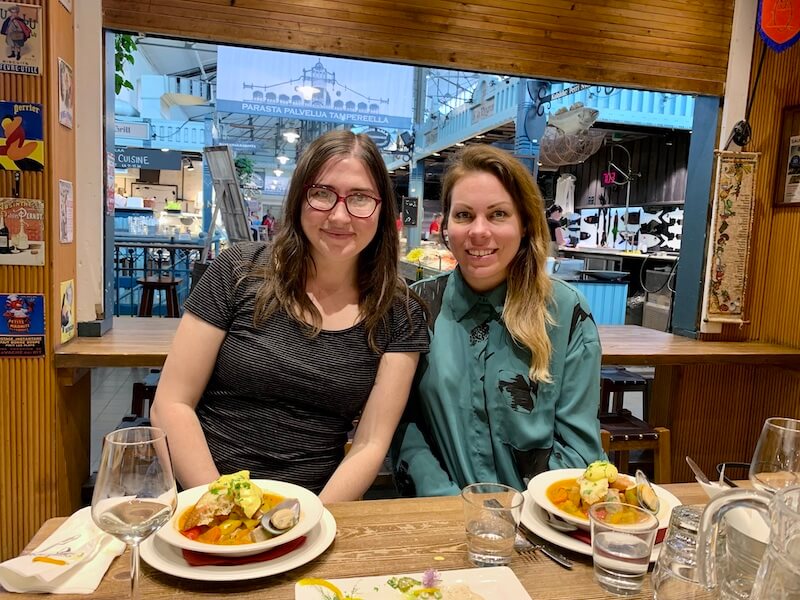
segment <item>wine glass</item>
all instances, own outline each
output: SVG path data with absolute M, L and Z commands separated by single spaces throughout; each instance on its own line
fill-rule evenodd
M 782 488 L 800 483 L 800 420 L 777 417 L 766 419 L 750 465 L 749 478 L 755 488 L 770 492 L 774 492 Z
M 139 543 L 148 537 L 169 521 L 175 510 L 177 501 L 177 490 L 168 451 L 166 435 L 161 429 L 153 427 L 132 427 L 111 432 L 105 437 L 101 460 L 92 501 L 92 518 L 99 528 L 128 544 L 131 552 L 131 599 L 138 599 L 139 553 Z

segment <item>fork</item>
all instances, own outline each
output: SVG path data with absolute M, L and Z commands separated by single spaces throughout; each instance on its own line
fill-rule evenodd
M 515 540 L 514 547 L 516 551 L 522 558 L 528 562 L 538 562 L 539 558 L 537 554 L 538 547 L 531 543 L 521 535 L 517 534 Z

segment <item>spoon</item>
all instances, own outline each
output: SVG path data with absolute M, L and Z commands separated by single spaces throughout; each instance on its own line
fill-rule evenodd
M 537 506 L 540 510 L 543 517 L 552 528 L 559 531 L 566 532 L 576 531 L 578 527 L 564 520 L 543 508 Z
M 300 504 L 299 500 L 293 498 L 289 498 L 278 504 L 262 516 L 261 521 L 262 527 L 268 532 L 276 536 L 282 534 L 296 525 L 300 519 Z

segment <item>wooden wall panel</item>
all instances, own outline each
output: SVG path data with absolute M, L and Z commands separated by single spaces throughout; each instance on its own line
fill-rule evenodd
M 575 2 L 567 0 L 483 0 L 471 3 L 452 0 L 409 0 L 399 3 L 389 0 L 289 0 L 279 3 L 250 0 L 104 0 L 104 26 L 112 29 L 215 42 L 506 74 L 642 88 L 723 95 L 734 0 L 710 0 L 706 2 L 645 0 L 634 5 L 612 0 Z
M 62 56 L 74 65 L 73 18 L 57 0 L 26 0 L 30 4 L 42 5 L 43 76 L 29 76 L 0 73 L 0 99 L 44 104 L 44 127 L 46 150 L 46 163 L 44 172 L 22 172 L 21 196 L 45 201 L 45 267 L 0 266 L 0 292 L 45 293 L 46 325 L 46 356 L 42 358 L 0 359 L 0 561 L 16 555 L 48 517 L 68 514 L 79 506 L 80 485 L 88 474 L 90 377 L 86 377 L 73 388 L 59 387 L 53 362 L 53 352 L 60 339 L 59 305 L 60 281 L 75 277 L 75 244 L 61 246 L 58 242 L 58 211 L 57 190 L 59 178 L 74 180 L 75 151 L 72 132 L 58 125 L 57 57 Z M 11 196 L 13 173 L 0 170 L 0 196 Z

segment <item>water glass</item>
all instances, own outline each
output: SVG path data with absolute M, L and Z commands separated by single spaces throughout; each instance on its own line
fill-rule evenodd
M 672 510 L 669 526 L 652 576 L 652 582 L 655 600 L 709 600 L 717 597 L 717 593 L 708 590 L 700 584 L 697 569 L 697 535 L 703 506 L 678 506 Z
M 595 503 L 589 510 L 591 530 L 592 552 L 595 578 L 601 587 L 612 594 L 624 596 L 638 594 L 642 587 L 647 571 L 659 523 L 653 514 L 641 508 L 617 502 Z
M 521 517 L 523 502 L 523 495 L 515 489 L 501 484 L 487 483 L 475 483 L 465 487 L 461 493 L 463 499 L 467 542 L 468 559 L 477 566 L 491 566 L 506 565 L 511 562 L 516 531 Z

